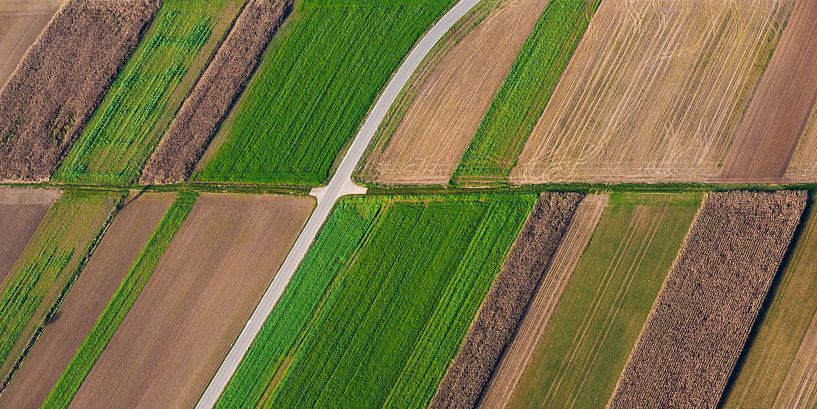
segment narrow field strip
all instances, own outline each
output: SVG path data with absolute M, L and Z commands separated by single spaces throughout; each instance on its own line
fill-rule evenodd
M 0 92 L 0 181 L 45 181 L 51 176 L 65 153 L 73 144 L 115 76 L 120 66 L 136 46 L 141 31 L 150 22 L 157 11 L 159 0 L 126 0 L 114 2 L 103 1 L 66 0 Z
M 560 182 L 600 182 L 705 181 L 719 176 L 726 155 L 794 5 L 794 0 L 753 1 L 665 0 L 625 0 L 602 3 L 539 121 L 533 129 L 510 177 L 512 184 Z
M 352 2 L 337 0 L 301 0 L 279 34 L 272 41 L 258 70 L 236 108 L 198 166 L 193 178 L 201 181 L 274 183 L 290 185 L 320 185 L 327 181 L 334 164 L 344 148 L 352 139 L 381 90 L 419 37 L 448 10 L 454 0 L 359 0 Z
M 0 283 L 2 283 L 33 235 L 52 204 L 60 195 L 59 191 L 0 188 L 0 231 L 4 234 L 3 243 L 0 247 Z
M 143 195 L 127 199 L 86 266 L 61 304 L 55 318 L 47 326 L 7 386 L 0 395 L 0 407 L 17 408 L 40 408 L 48 394 L 103 311 L 106 305 L 153 232 L 172 202 L 174 194 L 168 193 Z
M 775 402 L 774 407 L 781 409 L 809 409 L 817 407 L 817 315 L 815 315 L 796 356 L 792 367 Z
M 454 183 L 482 185 L 489 182 L 506 181 L 527 139 L 550 99 L 601 0 L 549 0 L 547 7 L 519 55 L 463 156 L 453 178 Z
M 412 407 L 426 406 L 455 355 L 475 313 L 536 200 L 535 195 L 493 195 L 444 198 L 435 196 L 385 197 L 346 199 L 340 203 L 270 317 L 219 401 L 218 407 L 305 407 L 320 406 L 359 407 L 363 406 Z
M 243 0 L 164 0 L 153 22 L 131 57 L 124 66 L 79 138 L 68 153 L 54 177 L 58 181 L 72 183 L 97 183 L 128 184 L 138 179 L 142 168 L 196 79 L 204 68 L 243 4 Z
M 556 308 L 568 283 L 588 245 L 608 202 L 608 195 L 592 195 L 584 198 L 578 207 L 566 234 L 553 257 L 553 261 L 549 265 L 509 345 L 504 351 L 498 364 L 483 392 L 477 406 L 482 408 L 499 408 L 508 406 L 513 393 L 530 363 L 536 347 Z
M 816 100 L 810 115 L 785 174 L 785 179 L 794 182 L 804 182 L 817 181 L 817 102 Z
M 519 379 L 506 402 L 507 407 L 530 408 L 574 407 L 579 408 L 603 408 L 612 394 L 617 377 L 623 367 L 645 319 L 689 227 L 700 202 L 699 195 L 668 194 L 613 194 L 556 307 L 538 338 Z
M 53 306 L 84 264 L 86 256 L 92 248 L 114 211 L 119 199 L 118 195 L 100 193 L 66 192 L 51 207 L 0 287 L 0 376 L 6 379 L 34 336 L 38 334 Z
M 709 193 L 655 304 L 617 385 L 608 408 L 673 407 L 716 407 L 745 343 L 801 216 L 807 197 L 805 192 L 783 191 L 771 193 L 731 192 L 725 193 Z

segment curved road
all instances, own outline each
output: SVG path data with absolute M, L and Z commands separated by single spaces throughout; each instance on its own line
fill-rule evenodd
M 435 24 L 415 46 L 392 78 L 366 119 L 330 182 L 326 187 L 314 189 L 312 193 L 317 199 L 317 205 L 287 257 L 247 323 L 196 406 L 197 409 L 208 409 L 213 407 L 237 368 L 248 349 L 285 289 L 338 200 L 343 196 L 351 194 L 366 194 L 366 189 L 355 184 L 352 180 L 352 174 L 383 119 L 412 74 L 431 50 L 454 24 L 477 4 L 481 0 L 461 0 Z

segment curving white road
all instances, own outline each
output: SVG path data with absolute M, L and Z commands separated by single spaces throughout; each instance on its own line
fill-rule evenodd
M 317 205 L 287 257 L 267 290 L 196 406 L 197 409 L 208 409 L 213 407 L 269 315 L 285 289 L 338 200 L 343 196 L 353 194 L 366 194 L 366 188 L 356 185 L 352 179 L 352 174 L 388 111 L 412 74 L 432 49 L 455 23 L 475 6 L 481 0 L 461 0 L 431 28 L 415 46 L 394 75 L 366 119 L 330 182 L 326 187 L 314 189 L 312 193 L 317 199 Z

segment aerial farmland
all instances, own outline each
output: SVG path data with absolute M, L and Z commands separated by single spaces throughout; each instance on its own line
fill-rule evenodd
M 733 408 L 816 409 L 817 398 L 817 76 L 817 1 L 797 0 L 0 0 L 0 409 L 74 408 L 294 408 Z

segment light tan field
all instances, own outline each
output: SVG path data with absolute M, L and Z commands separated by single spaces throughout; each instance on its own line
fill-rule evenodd
M 817 98 L 817 19 L 817 1 L 801 1 L 797 2 L 778 46 L 740 127 L 736 138 L 726 158 L 722 176 L 729 181 L 778 182 L 782 180 Z M 804 173 L 805 168 L 813 168 L 817 160 L 817 148 L 813 141 L 804 143 L 798 153 L 797 163 L 791 171 L 795 175 Z M 812 181 L 817 173 L 811 172 Z
M 794 4 L 794 0 L 612 0 L 602 2 L 546 109 L 532 133 L 511 176 L 511 183 L 544 183 L 554 181 L 653 181 L 670 180 L 693 181 L 707 180 L 718 176 L 725 156 Z
M 608 195 L 592 195 L 585 198 L 580 204 L 569 228 L 538 288 L 524 316 L 517 329 L 513 339 L 504 352 L 498 365 L 484 391 L 479 406 L 483 408 L 500 408 L 508 406 L 515 388 L 525 371 L 535 351 L 535 347 L 560 299 L 568 282 L 591 238 L 608 202 Z
M 801 182 L 817 181 L 817 104 L 816 102 L 805 127 L 793 156 L 785 173 L 786 180 Z
M 39 408 L 94 324 L 169 207 L 175 195 L 170 193 L 140 195 L 137 199 L 131 198 L 118 214 L 99 246 L 60 307 L 57 317 L 50 322 L 0 397 L 0 408 Z
M 817 316 L 816 314 L 803 341 L 781 391 L 778 395 L 774 405 L 775 409 L 811 409 L 817 407 Z
M 383 184 L 444 184 L 448 182 L 518 54 L 543 12 L 548 2 L 544 0 L 503 0 L 482 22 L 444 55 L 428 76 L 419 79 L 417 95 L 385 148 L 376 148 L 364 171 L 364 178 Z
M 0 231 L 3 238 L 0 247 L 0 286 L 44 217 L 49 207 L 60 195 L 60 191 L 17 189 L 0 188 Z
M 295 197 L 202 194 L 160 261 L 153 275 L 71 403 L 71 408 L 124 408 L 193 407 L 206 387 L 291 247 L 313 206 L 312 198 Z
M 62 0 L 0 0 L 0 89 L 4 85 L 28 48 L 36 39 L 39 34 L 48 23 L 60 4 Z

